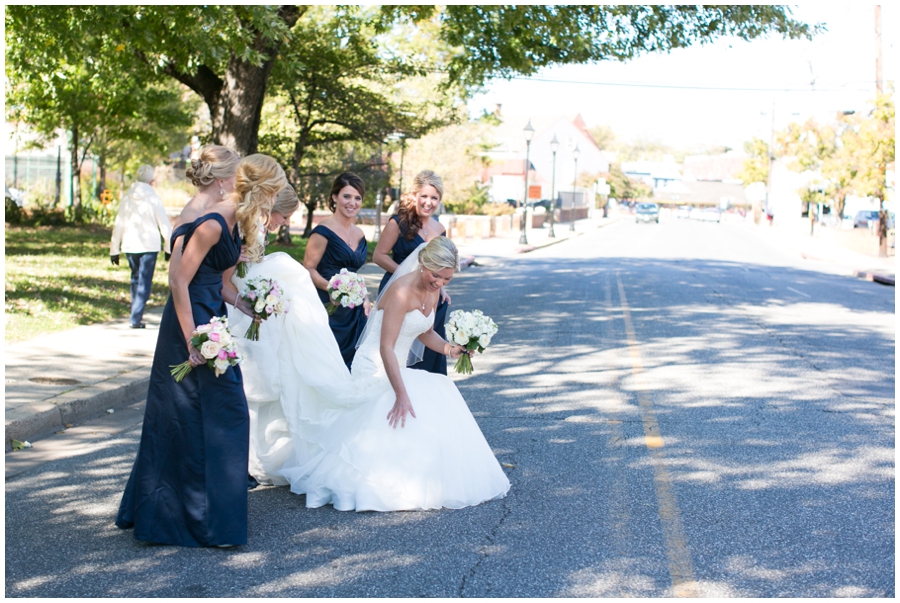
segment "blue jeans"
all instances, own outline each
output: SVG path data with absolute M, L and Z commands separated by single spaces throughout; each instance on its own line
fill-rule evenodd
M 134 327 L 141 323 L 145 305 L 150 296 L 153 276 L 158 252 L 147 252 L 143 253 L 125 253 L 131 270 L 131 291 L 132 305 L 130 323 Z

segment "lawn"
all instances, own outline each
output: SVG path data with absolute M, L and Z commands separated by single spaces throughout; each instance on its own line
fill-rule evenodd
M 125 318 L 130 314 L 130 273 L 124 256 L 118 267 L 109 264 L 110 229 L 97 226 L 60 226 L 26 227 L 6 225 L 5 246 L 5 342 L 10 343 L 27 340 L 41 334 L 109 320 Z M 167 264 L 160 253 L 148 307 L 163 305 L 168 297 Z M 301 262 L 307 240 L 294 235 L 295 246 L 269 245 L 268 251 L 284 251 Z M 374 243 L 369 243 L 369 258 L 374 247 Z

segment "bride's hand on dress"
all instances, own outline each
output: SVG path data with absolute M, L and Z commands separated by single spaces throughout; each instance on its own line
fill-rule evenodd
M 387 416 L 387 420 L 393 428 L 396 428 L 399 422 L 401 428 L 406 426 L 405 425 L 406 414 L 409 413 L 414 419 L 416 416 L 411 403 L 407 395 L 403 394 L 398 396 L 396 401 L 393 407 Z
M 363 305 L 364 309 L 364 313 L 366 317 L 368 317 L 371 311 L 371 305 L 370 301 L 366 298 Z

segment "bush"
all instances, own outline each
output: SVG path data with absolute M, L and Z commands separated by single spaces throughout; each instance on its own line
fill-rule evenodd
M 22 216 L 22 211 L 13 199 L 7 197 L 5 200 L 5 222 L 11 224 L 20 224 Z

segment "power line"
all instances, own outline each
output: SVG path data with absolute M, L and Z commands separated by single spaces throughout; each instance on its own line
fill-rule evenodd
M 809 87 L 797 88 L 793 87 L 777 88 L 726 86 L 670 84 L 643 82 L 614 82 L 596 81 L 564 80 L 534 77 L 516 76 L 510 79 L 522 81 L 533 81 L 560 84 L 593 85 L 597 86 L 669 89 L 700 90 L 758 92 L 814 92 L 855 91 L 867 92 L 871 89 L 867 87 L 851 88 L 846 86 L 854 84 L 862 84 L 862 82 L 853 82 L 838 88 Z

